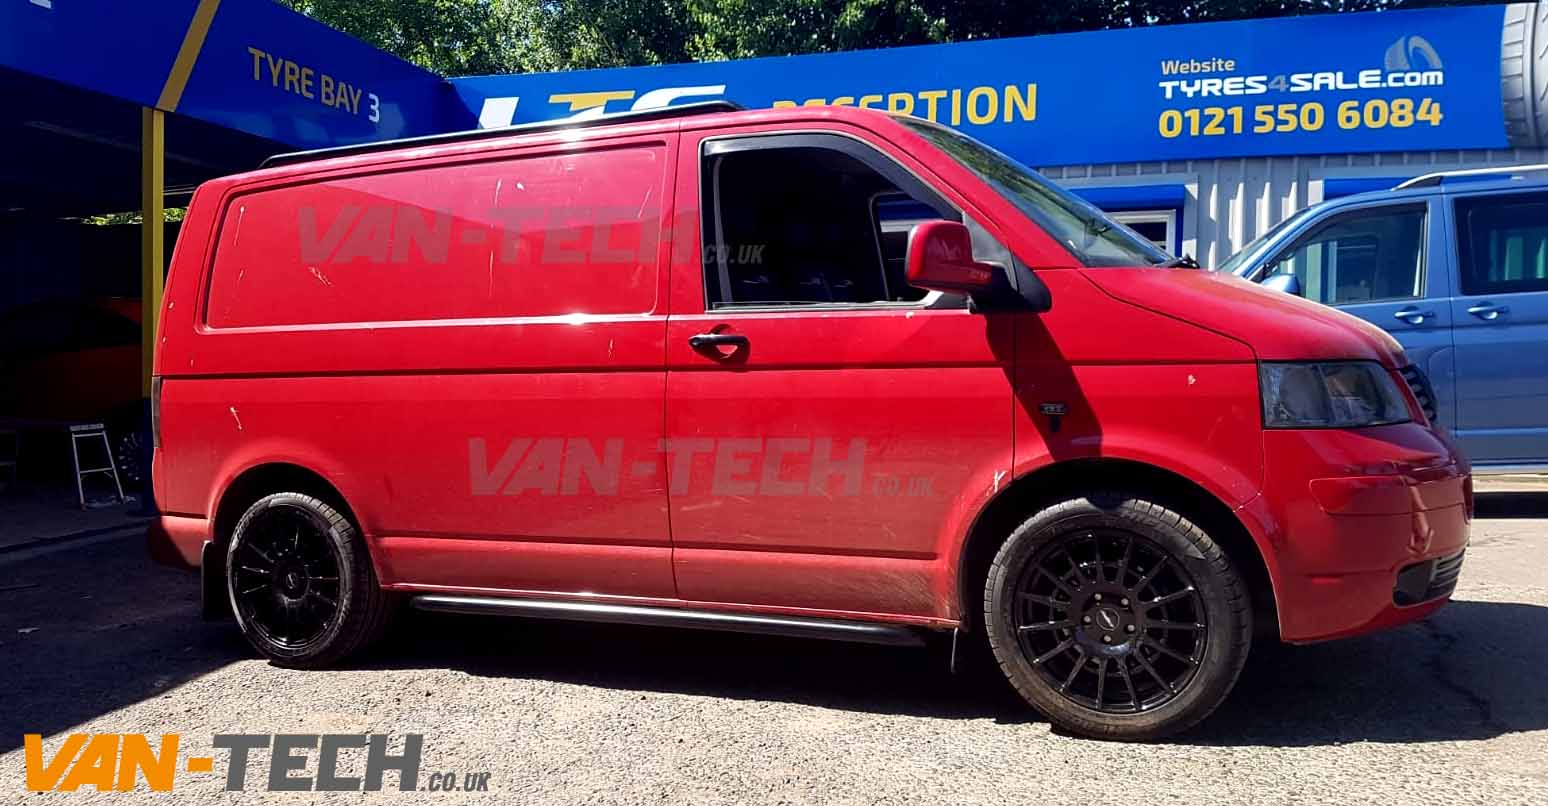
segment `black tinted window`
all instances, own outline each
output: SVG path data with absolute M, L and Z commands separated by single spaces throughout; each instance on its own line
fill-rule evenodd
M 1462 293 L 1469 296 L 1548 290 L 1548 193 L 1501 196 L 1488 196 L 1457 200 L 1456 204 Z
M 706 206 L 704 226 L 704 266 L 710 307 L 794 304 L 903 302 L 919 300 L 927 293 L 906 283 L 903 258 L 909 228 L 920 220 L 941 217 L 928 205 L 915 201 L 887 178 L 849 154 L 820 147 L 794 146 L 737 151 L 708 157 L 704 173 Z

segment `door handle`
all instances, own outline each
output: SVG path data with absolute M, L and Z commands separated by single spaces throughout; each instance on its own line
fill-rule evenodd
M 1467 309 L 1467 313 L 1471 314 L 1485 320 L 1491 321 L 1497 319 L 1501 314 L 1508 313 L 1509 309 L 1508 306 L 1495 304 L 1484 302 L 1472 306 Z
M 1434 312 L 1429 310 L 1420 310 L 1414 306 L 1408 306 L 1394 312 L 1394 317 L 1402 321 L 1415 325 L 1421 324 L 1426 320 L 1434 317 Z
M 745 335 L 724 333 L 706 333 L 691 336 L 689 340 L 689 346 L 696 350 L 703 350 L 721 347 L 745 348 L 750 344 L 749 340 Z

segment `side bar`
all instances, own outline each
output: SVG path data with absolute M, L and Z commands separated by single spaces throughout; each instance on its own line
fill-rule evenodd
M 923 639 L 914 629 L 901 626 L 842 620 L 735 613 L 677 608 L 605 604 L 556 600 L 524 599 L 429 594 L 416 596 L 410 602 L 414 608 L 426 611 L 481 615 L 516 616 L 559 620 L 616 623 L 765 634 L 888 645 L 915 646 L 923 644 Z

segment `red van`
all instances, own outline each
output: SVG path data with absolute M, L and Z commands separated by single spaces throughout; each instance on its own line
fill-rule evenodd
M 1060 727 L 1088 736 L 1146 740 L 1195 725 L 1227 697 L 1256 634 L 1296 643 L 1354 635 L 1423 618 L 1451 596 L 1469 535 L 1470 467 L 1432 421 L 1427 384 L 1389 335 L 1338 311 L 1185 265 L 1011 159 L 958 132 L 915 118 L 838 107 L 747 111 L 710 103 L 588 121 L 449 135 L 278 157 L 261 170 L 204 184 L 191 203 L 168 280 L 155 365 L 155 493 L 165 513 L 150 536 L 158 555 L 202 568 L 208 607 L 227 604 L 256 650 L 284 666 L 325 667 L 378 636 L 398 601 L 429 610 L 700 627 L 880 642 L 917 642 L 924 630 L 984 635 L 1014 688 Z

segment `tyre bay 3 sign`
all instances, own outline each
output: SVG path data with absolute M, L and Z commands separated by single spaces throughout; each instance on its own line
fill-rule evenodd
M 1548 13 L 1531 4 L 1235 21 L 730 62 L 455 79 L 451 82 L 485 127 L 632 110 L 725 97 L 749 107 L 848 105 L 912 114 L 963 129 L 1024 162 L 1042 165 L 1301 154 L 1531 147 L 1548 143 L 1548 108 L 1538 109 L 1534 88 L 1548 84 L 1548 65 L 1539 65 L 1531 47 L 1540 27 L 1548 37 Z

